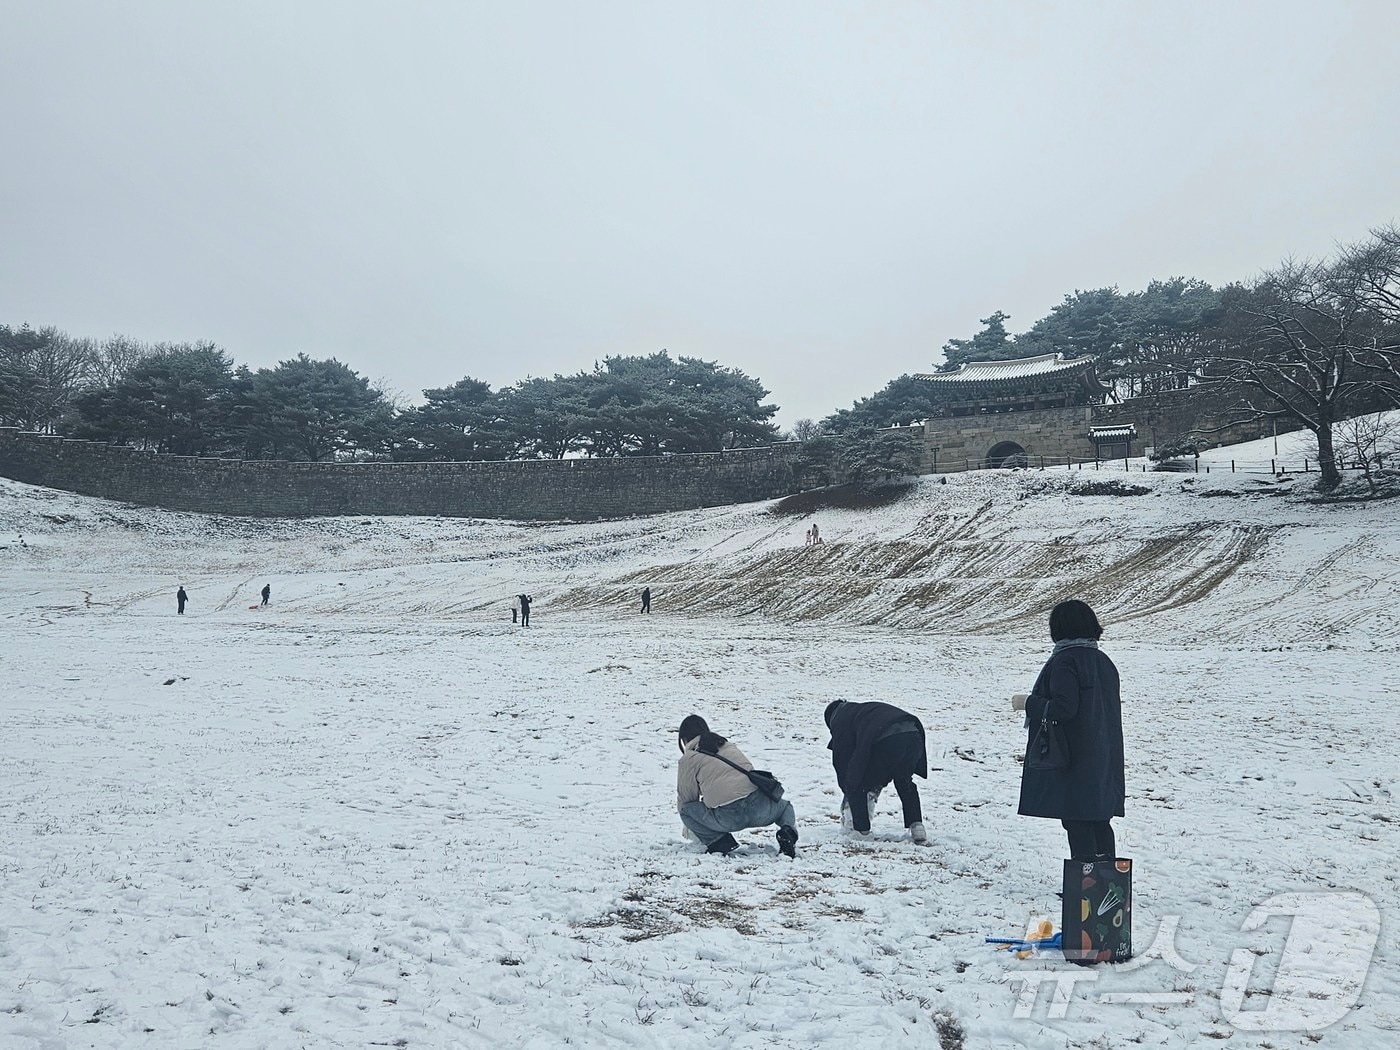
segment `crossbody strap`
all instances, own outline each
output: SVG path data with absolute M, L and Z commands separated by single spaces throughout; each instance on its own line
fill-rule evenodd
M 753 771 L 747 770 L 740 766 L 714 752 L 704 752 L 697 749 L 697 753 L 715 758 L 734 769 L 739 771 L 747 776 Z

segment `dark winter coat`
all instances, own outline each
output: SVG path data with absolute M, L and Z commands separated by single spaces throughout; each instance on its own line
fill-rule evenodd
M 1027 752 L 1043 717 L 1060 721 L 1068 745 L 1069 765 L 1065 770 L 1036 769 L 1023 763 L 1019 814 L 1082 821 L 1101 821 L 1124 815 L 1125 797 L 1124 752 L 1118 670 L 1109 657 L 1095 647 L 1075 645 L 1053 654 L 1041 671 L 1026 702 L 1028 723 Z
M 875 770 L 870 764 L 871 748 L 884 731 L 900 722 L 911 722 L 918 731 L 921 743 L 917 764 L 911 773 L 927 779 L 927 753 L 922 745 L 923 727 L 917 717 L 892 705 L 879 702 L 863 703 L 844 703 L 833 713 L 829 726 L 832 736 L 828 745 L 839 784 L 848 798 L 884 786 L 892 779 L 887 770 Z

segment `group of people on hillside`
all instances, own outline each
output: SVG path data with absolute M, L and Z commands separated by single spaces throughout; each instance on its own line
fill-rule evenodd
M 182 583 L 178 588 L 176 596 L 177 604 L 177 615 L 184 615 L 187 602 L 188 602 L 188 595 Z M 261 598 L 260 607 L 264 607 L 268 606 L 270 602 L 271 588 L 270 584 L 265 584 L 260 592 Z
M 512 623 L 525 627 L 530 627 L 530 613 L 533 600 L 530 595 L 521 593 L 512 597 Z M 641 596 L 641 614 L 651 614 L 651 592 L 649 586 L 642 589 Z
M 805 546 L 811 546 L 824 544 L 819 528 L 815 520 L 807 530 L 805 536 Z
M 1024 703 L 1028 733 L 1018 810 L 1021 815 L 1059 819 L 1066 831 L 1072 860 L 1114 858 L 1116 846 L 1111 818 L 1125 815 L 1124 755 L 1118 670 L 1098 645 L 1104 631 L 1092 609 L 1082 601 L 1070 600 L 1057 604 L 1048 618 L 1053 648 Z M 679 726 L 678 809 L 686 834 L 698 840 L 708 853 L 728 854 L 739 846 L 733 832 L 777 825 L 777 844 L 781 854 L 795 858 L 798 835 L 794 807 L 779 787 L 774 798 L 771 774 L 757 770 L 736 744 L 711 729 L 702 716 L 691 714 Z M 893 783 L 902 805 L 904 825 L 915 843 L 929 842 L 914 776 L 928 779 L 925 731 L 918 717 L 889 703 L 834 701 L 824 709 L 832 763 L 842 795 L 842 827 L 866 837 L 871 831 L 871 813 L 883 788 Z M 1041 762 L 1031 756 L 1052 730 L 1065 753 L 1063 761 Z

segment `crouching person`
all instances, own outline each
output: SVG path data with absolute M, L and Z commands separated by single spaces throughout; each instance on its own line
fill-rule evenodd
M 777 841 L 780 852 L 789 857 L 795 857 L 795 845 L 798 839 L 793 806 L 784 798 L 772 799 L 751 780 L 747 772 L 753 768 L 752 764 L 732 742 L 710 730 L 705 720 L 697 715 L 689 715 L 679 725 L 678 739 L 681 755 L 678 767 L 678 810 L 684 827 L 711 853 L 727 854 L 739 846 L 732 832 L 778 824 Z
M 830 749 L 838 783 L 843 792 L 842 825 L 866 836 L 871 828 L 870 810 L 884 787 L 893 781 L 903 808 L 904 823 L 915 843 L 924 844 L 929 840 L 922 821 L 920 797 L 911 777 L 928 778 L 924 728 L 915 716 L 896 707 L 879 702 L 857 703 L 834 701 L 825 710 L 825 721 L 831 733 Z

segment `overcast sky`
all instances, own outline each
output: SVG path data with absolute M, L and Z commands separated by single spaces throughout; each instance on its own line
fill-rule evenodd
M 1317 255 L 1400 216 L 1400 3 L 923 3 L 411 2 L 77 2 L 0 0 L 0 323 L 53 324 L 76 335 L 215 340 L 241 362 L 265 366 L 300 352 L 334 357 L 408 395 L 471 375 L 499 384 L 588 367 L 601 356 L 668 350 L 738 366 L 770 387 L 785 425 L 847 405 L 903 372 L 930 369 L 948 338 L 969 336 L 997 308 L 1021 331 L 1077 287 L 1139 288 L 1154 278 L 1191 274 L 1221 284 L 1295 255 Z

